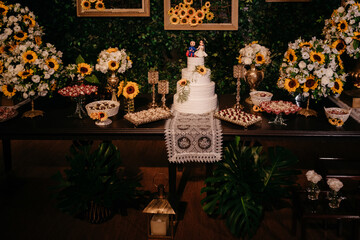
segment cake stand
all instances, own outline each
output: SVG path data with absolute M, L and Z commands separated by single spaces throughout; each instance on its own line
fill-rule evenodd
M 268 113 L 276 114 L 276 116 L 274 120 L 273 121 L 269 121 L 269 124 L 281 125 L 285 126 L 288 125 L 284 122 L 287 120 L 283 118 L 283 114 L 287 115 L 295 113 L 302 109 L 295 104 L 291 103 L 293 102 L 278 100 L 280 101 L 274 101 L 262 102 L 260 105 L 261 108 Z

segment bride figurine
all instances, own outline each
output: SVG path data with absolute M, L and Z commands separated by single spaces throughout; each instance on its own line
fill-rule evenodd
M 202 39 L 199 43 L 199 45 L 196 52 L 195 51 L 195 56 L 198 57 L 207 57 L 207 55 L 205 51 L 205 46 L 203 41 Z

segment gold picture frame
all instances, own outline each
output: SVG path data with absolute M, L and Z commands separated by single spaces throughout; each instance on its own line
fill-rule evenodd
M 288 2 L 311 2 L 311 0 L 265 0 L 265 2 L 285 2 L 283 3 Z
M 170 22 L 170 18 L 168 13 L 171 7 L 171 0 L 164 0 L 164 29 L 167 30 L 238 30 L 238 10 L 239 6 L 238 4 L 238 0 L 231 0 L 231 22 L 229 23 L 203 23 L 193 27 L 187 24 L 186 25 L 176 24 L 171 24 Z
M 84 9 L 81 2 L 85 0 L 76 0 L 77 14 L 78 17 L 149 17 L 150 15 L 150 0 L 139 0 L 139 4 L 141 1 L 141 7 L 139 8 L 112 8 L 100 10 L 98 10 L 94 8 L 88 9 Z

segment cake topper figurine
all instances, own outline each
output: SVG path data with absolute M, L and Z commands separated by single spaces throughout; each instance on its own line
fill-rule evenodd
M 196 52 L 195 51 L 195 56 L 198 57 L 207 57 L 207 55 L 205 51 L 205 46 L 203 40 L 200 40 L 199 45 Z
M 195 46 L 195 41 L 191 41 L 190 44 L 190 46 L 186 53 L 186 56 L 189 57 L 195 57 L 195 51 L 197 50 Z

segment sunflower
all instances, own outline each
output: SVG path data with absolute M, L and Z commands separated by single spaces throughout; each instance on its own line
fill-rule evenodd
M 90 65 L 85 63 L 79 63 L 77 68 L 78 70 L 77 72 L 81 74 L 82 76 L 86 75 L 90 75 L 92 71 L 92 69 Z
M 192 6 L 188 4 L 186 4 L 185 3 L 183 8 L 187 10 L 188 9 Z
M 184 87 L 188 84 L 188 81 L 186 79 L 182 79 L 178 81 L 179 86 Z
M 334 50 L 335 49 L 340 53 L 338 54 L 342 54 L 346 49 L 346 45 L 345 42 L 341 39 L 336 40 L 334 43 L 333 42 L 331 46 Z
M 196 70 L 199 74 L 204 75 L 207 73 L 207 69 L 203 66 L 198 66 L 197 65 Z
M 185 17 L 181 19 L 180 22 L 181 25 L 185 25 L 189 23 L 188 20 L 188 19 L 189 18 Z
M 187 15 L 191 16 L 190 17 L 194 15 L 195 15 L 196 11 L 194 8 L 190 7 L 187 11 Z
M 360 41 L 360 32 L 354 32 L 354 36 L 352 38 L 356 40 Z
M 209 1 L 208 0 L 205 4 L 205 5 L 208 9 L 211 5 Z
M 31 69 L 27 69 L 29 70 L 22 71 L 18 73 L 18 76 L 22 78 L 20 79 L 27 79 L 28 77 L 33 75 L 34 71 Z
M 33 51 L 30 50 L 26 51 L 26 52 L 22 54 L 22 59 L 23 59 L 25 63 L 31 63 L 35 62 L 37 58 L 38 58 L 36 53 Z
M 187 10 L 185 9 L 181 9 L 179 12 L 179 16 L 181 19 L 185 17 L 187 14 Z
M 42 40 L 40 36 L 35 36 L 35 42 L 39 47 L 42 43 Z
M 127 56 L 126 58 L 129 63 L 130 61 L 131 65 L 133 63 L 131 59 L 130 60 L 130 56 Z
M 175 9 L 173 15 L 177 15 L 178 17 L 179 13 L 179 10 L 177 9 Z
M 189 25 L 190 23 L 190 26 L 194 27 L 198 25 L 198 19 L 196 17 L 192 17 L 190 20 Z
M 346 20 L 342 20 L 338 23 L 337 27 L 338 31 L 342 32 L 346 32 L 348 28 L 348 24 Z
M 23 22 L 29 26 L 30 27 L 35 27 L 36 23 L 34 19 L 31 17 L 27 15 L 24 15 L 23 20 Z
M 168 15 L 173 15 L 174 11 L 174 8 L 170 8 L 168 11 Z
M 185 0 L 183 1 L 185 5 L 192 5 L 193 4 L 193 0 Z
M 306 78 L 306 81 L 302 87 L 304 92 L 309 92 L 309 90 L 315 90 L 317 88 L 318 84 L 318 82 L 313 75 L 310 75 L 310 76 Z
M 254 112 L 262 112 L 263 110 L 260 106 L 254 105 L 252 109 L 253 109 Z
M 336 79 L 335 80 L 334 86 L 331 89 L 335 95 L 335 93 L 341 94 L 341 93 L 343 90 L 343 82 L 339 79 L 338 78 Z
M 238 59 L 238 63 L 241 64 L 242 60 L 242 58 L 240 54 L 239 57 L 235 58 Z
M 98 1 L 97 3 L 96 1 L 95 8 L 100 11 L 105 9 L 105 6 L 103 2 L 102 1 Z
M 177 10 L 179 10 L 179 8 L 180 10 L 179 5 L 176 5 L 174 9 Z
M 123 90 L 123 96 L 127 99 L 133 99 L 137 96 L 139 92 L 139 88 L 137 83 L 130 81 L 129 80 Z
M 292 63 L 296 61 L 297 59 L 297 57 L 294 50 L 292 49 L 288 49 L 288 51 L 286 53 L 285 58 L 286 58 L 288 62 Z
M 0 61 L 0 74 L 3 73 L 4 67 L 3 63 L 4 62 Z
M 333 118 L 328 118 L 329 123 L 332 125 L 336 125 L 337 123 L 337 119 Z
M 0 14 L 5 16 L 6 15 L 8 11 L 8 7 L 2 3 L 0 5 Z
M 118 97 L 122 94 L 124 87 L 124 81 L 122 81 L 119 83 L 117 95 Z
M 209 21 L 210 21 L 214 18 L 214 14 L 212 12 L 208 12 L 206 15 L 206 19 Z
M 336 124 L 337 127 L 341 127 L 344 123 L 344 121 L 340 119 L 337 119 Z
M 105 112 L 99 112 L 98 115 L 98 120 L 102 121 L 106 121 L 108 118 L 108 114 Z
M 205 6 L 202 6 L 201 9 L 204 13 L 208 13 L 210 9 Z
M 198 19 L 199 20 L 203 20 L 205 18 L 205 14 L 202 10 L 198 10 L 195 14 L 195 15 Z
M 184 3 L 179 3 L 179 9 L 182 9 L 184 7 Z
M 310 58 L 312 62 L 318 62 L 320 64 L 324 64 L 325 62 L 325 55 L 323 53 L 319 52 L 311 51 L 310 54 Z
M 295 92 L 299 86 L 300 86 L 298 81 L 297 80 L 297 79 L 292 78 L 294 79 L 287 78 L 286 80 L 285 78 L 285 81 L 284 85 L 285 89 L 289 92 Z
M 9 98 L 13 97 L 15 95 L 16 91 L 16 90 L 13 86 L 9 85 L 4 85 L 0 88 L 2 88 L 2 91 L 5 96 Z
M 108 62 L 108 66 L 109 70 L 114 71 L 116 71 L 119 67 L 119 63 L 116 61 L 112 60 Z
M 81 5 L 81 7 L 85 10 L 89 10 L 91 7 L 91 3 L 87 0 L 82 0 Z
M 309 42 L 302 42 L 298 45 L 301 47 L 307 47 L 311 48 L 312 46 L 313 45 Z
M 88 0 L 92 3 L 93 3 L 97 1 L 98 0 Z
M 59 65 L 58 61 L 54 58 L 49 58 L 51 59 L 47 59 L 46 62 L 47 66 L 51 69 L 54 69 L 54 71 L 57 71 L 59 67 Z
M 203 24 L 203 20 L 199 19 L 201 20 L 198 20 L 198 24 Z
M 20 31 L 16 33 L 15 32 L 14 39 L 20 41 L 24 41 L 26 38 L 27 40 L 28 34 L 22 31 Z
M 117 52 L 118 50 L 118 48 L 109 48 L 105 51 L 109 53 Z
M 179 23 L 180 22 L 180 18 L 176 15 L 172 15 L 170 18 L 170 23 L 175 25 Z
M 265 62 L 265 57 L 262 55 L 264 54 L 258 53 L 257 52 L 256 56 L 255 60 L 256 58 L 256 63 L 259 64 L 264 64 Z

